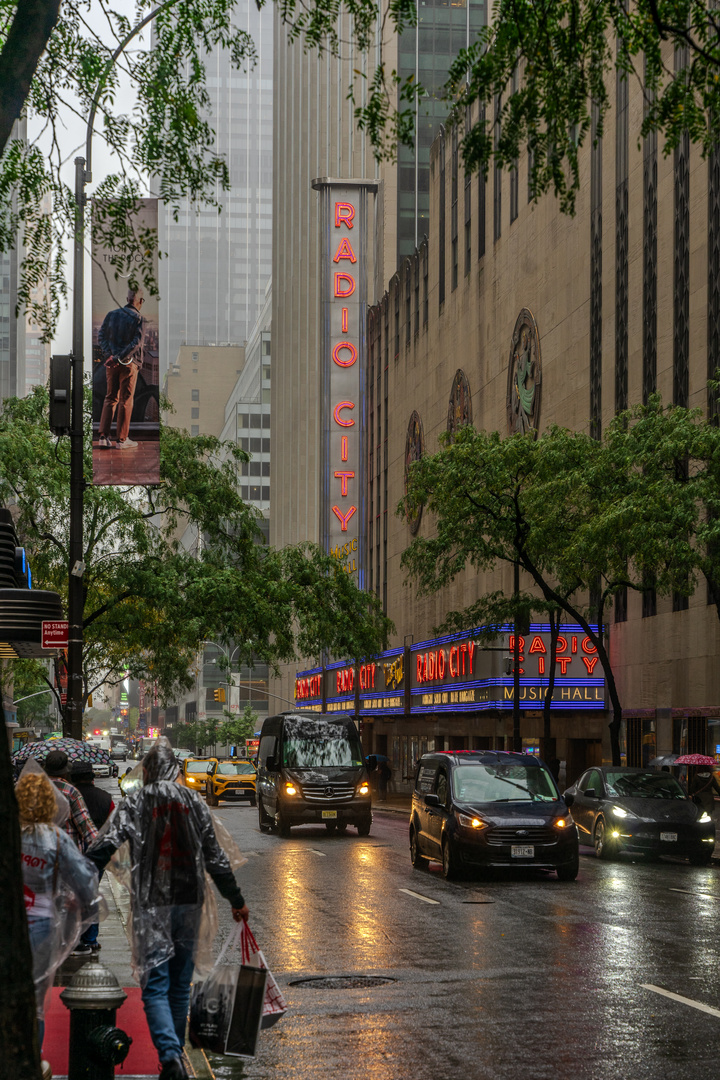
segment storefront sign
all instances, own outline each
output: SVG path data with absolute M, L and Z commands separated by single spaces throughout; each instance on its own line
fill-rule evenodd
M 364 395 L 366 292 L 367 270 L 365 259 L 366 245 L 367 193 L 377 191 L 377 182 L 322 179 L 314 180 L 312 187 L 321 192 L 320 218 L 323 241 L 322 313 L 323 317 L 322 396 L 323 421 L 321 465 L 321 529 L 323 546 L 340 561 L 347 572 L 357 576 L 358 584 L 363 587 L 364 474 L 362 444 L 364 417 Z

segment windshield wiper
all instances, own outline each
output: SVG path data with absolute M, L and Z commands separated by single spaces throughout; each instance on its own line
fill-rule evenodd
M 513 786 L 526 793 L 531 796 L 531 802 L 536 796 L 532 793 L 531 793 L 528 788 L 504 777 L 496 775 L 495 778 Z M 512 801 L 508 799 L 509 800 L 493 800 L 496 801 Z

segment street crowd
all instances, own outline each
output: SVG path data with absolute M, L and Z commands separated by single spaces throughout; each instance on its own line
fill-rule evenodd
M 41 765 L 29 756 L 15 789 L 21 828 L 23 886 L 33 964 L 40 1050 L 42 1055 L 45 1002 L 57 969 L 71 953 L 89 959 L 101 949 L 98 933 L 104 906 L 98 883 L 112 859 L 119 866 L 124 856 L 131 899 L 133 968 L 139 980 L 148 1027 L 158 1055 L 160 1080 L 184 1080 L 189 1076 L 184 1050 L 190 988 L 202 932 L 203 911 L 207 897 L 206 872 L 231 906 L 235 922 L 247 921 L 249 912 L 231 867 L 244 861 L 225 852 L 233 843 L 214 820 L 201 797 L 182 783 L 182 775 L 168 740 L 160 737 L 142 761 L 143 784 L 114 807 L 110 794 L 94 786 L 92 766 L 86 762 L 70 763 L 64 750 L 52 750 Z M 43 1080 L 51 1080 L 50 1064 L 42 1061 Z

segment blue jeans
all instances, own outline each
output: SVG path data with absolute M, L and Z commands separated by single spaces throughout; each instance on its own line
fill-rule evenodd
M 162 1064 L 175 1057 L 180 1057 L 183 1051 L 191 982 L 194 966 L 193 949 L 188 947 L 188 940 L 184 935 L 182 941 L 175 939 L 175 953 L 170 959 L 151 969 L 142 991 L 143 1003 L 152 1040 Z M 173 931 L 175 931 L 175 919 L 173 919 Z
M 97 943 L 99 928 L 99 924 L 95 923 L 88 926 L 82 934 L 80 939 L 83 944 L 93 945 Z
M 50 966 L 52 958 L 52 920 L 48 918 L 28 919 L 28 929 L 33 961 L 38 1017 L 38 1035 L 39 1049 L 41 1053 L 44 1037 L 44 1000 L 51 981 L 53 970 Z

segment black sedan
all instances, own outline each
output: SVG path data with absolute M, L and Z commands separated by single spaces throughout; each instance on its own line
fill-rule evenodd
M 589 768 L 566 792 L 566 796 L 572 796 L 572 816 L 577 826 L 580 844 L 593 845 L 599 858 L 610 859 L 623 852 L 654 856 L 665 855 L 688 859 L 696 865 L 706 864 L 712 856 L 715 842 L 715 826 L 710 816 L 690 799 L 675 778 L 666 772 L 610 766 Z

